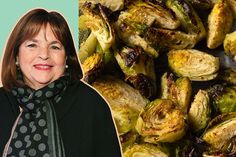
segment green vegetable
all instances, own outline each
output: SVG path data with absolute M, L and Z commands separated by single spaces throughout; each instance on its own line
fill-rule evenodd
M 171 101 L 172 100 L 164 99 L 156 99 L 148 104 L 148 105 L 144 107 L 139 116 L 135 127 L 138 133 L 142 136 L 143 136 L 145 142 L 151 143 L 166 142 L 173 142 L 178 140 L 182 138 L 185 133 L 186 129 L 186 122 L 185 120 L 186 118 L 184 114 L 178 106 L 178 105 Z
M 169 66 L 178 76 L 187 77 L 191 80 L 196 81 L 205 81 L 214 79 L 217 76 L 220 64 L 219 60 L 220 59 L 204 52 L 198 50 L 192 49 L 185 49 L 183 50 L 173 50 L 168 53 L 168 60 Z
M 138 115 L 143 107 L 149 102 L 146 98 L 142 97 L 140 93 L 129 85 L 127 84 L 123 81 L 113 77 L 109 76 L 105 76 L 95 80 L 92 84 L 92 85 L 97 91 L 101 93 L 108 102 L 112 110 L 116 125 L 118 129 L 119 135 L 122 135 L 134 129 L 134 126 L 136 122 Z
M 157 1 L 154 3 L 152 3 L 148 1 L 144 2 L 141 0 L 136 0 L 138 1 L 134 1 L 131 5 L 128 6 L 128 10 L 126 10 L 127 17 L 126 18 L 130 20 L 132 22 L 134 22 L 147 25 L 147 26 L 151 26 L 153 24 L 159 27 L 163 28 L 172 29 L 177 29 L 180 24 L 179 20 L 176 18 L 175 14 L 162 3 L 161 3 Z
M 236 112 L 230 112 L 232 113 L 228 113 L 220 115 L 216 117 L 211 121 L 202 138 L 208 143 L 210 144 L 212 151 L 219 151 L 223 153 L 230 153 L 235 155 L 236 153 L 235 144 L 236 144 L 235 140 L 236 132 L 235 133 L 236 127 Z
M 148 98 L 153 97 L 156 92 L 156 78 L 154 68 L 154 62 L 152 58 L 148 56 L 143 52 L 141 48 L 135 47 L 137 48 L 123 47 L 122 48 L 119 52 L 119 50 L 114 53 L 116 59 L 118 63 L 125 75 L 125 80 L 126 80 L 132 83 L 135 88 L 139 90 L 142 95 Z
M 162 76 L 161 81 L 161 89 L 162 99 L 170 99 L 178 104 L 181 109 L 186 114 L 189 107 L 190 99 L 192 91 L 191 82 L 188 78 L 179 78 L 175 81 L 174 82 L 173 75 L 174 74 L 169 74 L 169 75 L 166 73 Z
M 149 143 L 145 143 L 143 144 L 135 144 L 127 149 L 124 153 L 124 157 L 169 157 L 169 154 L 167 150 L 158 145 L 148 144 Z
M 208 92 L 213 102 L 213 105 L 219 113 L 236 112 L 236 86 L 234 85 L 230 85 L 228 86 L 220 84 L 218 84 L 208 89 Z
M 232 12 L 226 1 L 227 0 L 218 0 L 214 6 L 211 12 L 208 17 L 208 28 L 207 43 L 207 47 L 211 49 L 213 49 L 221 45 L 222 44 L 226 34 L 229 33 L 232 27 L 233 21 L 233 17 Z
M 103 50 L 104 51 L 108 50 L 114 42 L 115 41 L 114 32 L 113 28 L 112 27 L 106 14 L 105 10 L 103 6 L 99 4 L 94 4 L 87 2 L 85 2 L 81 7 L 81 9 L 83 13 L 83 17 L 81 27 L 86 27 L 90 29 L 91 29 L 91 31 L 97 39 L 99 43 Z
M 191 128 L 196 132 L 201 130 L 205 128 L 210 120 L 211 118 L 211 113 L 210 100 L 207 92 L 203 90 L 199 90 L 197 94 L 196 94 L 194 99 L 192 103 L 188 113 L 188 117 L 190 124 Z
M 167 0 L 166 5 L 174 11 L 177 17 L 180 21 L 182 26 L 187 33 L 194 34 L 198 36 L 197 39 L 198 42 L 206 36 L 206 31 L 202 22 L 198 15 L 194 9 L 191 5 L 187 0 Z

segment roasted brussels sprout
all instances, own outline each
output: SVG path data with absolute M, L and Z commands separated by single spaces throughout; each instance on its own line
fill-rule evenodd
M 226 69 L 221 73 L 220 78 L 230 84 L 236 85 L 236 69 L 232 69 L 234 68 L 230 69 Z
M 227 0 L 218 0 L 216 4 L 214 6 L 211 12 L 208 17 L 208 26 L 207 43 L 207 47 L 211 49 L 213 49 L 221 45 L 222 44 L 226 34 L 229 33 L 232 27 L 233 21 L 233 17 L 232 12 L 226 1 Z
M 227 0 L 228 4 L 231 8 L 233 12 L 235 20 L 236 18 L 236 1 L 234 0 Z
M 94 34 L 92 33 L 90 33 L 89 37 L 83 42 L 80 45 L 79 56 L 79 58 L 82 64 L 89 56 L 91 56 L 94 52 L 95 54 L 95 50 L 97 45 L 97 40 Z
M 102 70 L 104 65 L 103 63 L 103 59 L 102 54 L 96 53 L 92 55 L 85 59 L 85 60 L 82 64 L 82 68 L 84 76 L 83 75 L 83 80 L 89 83 L 90 83 L 97 77 L 98 77 Z
M 199 90 L 197 94 L 196 94 L 194 99 L 191 105 L 188 113 L 188 117 L 190 124 L 191 128 L 196 132 L 205 128 L 210 120 L 211 118 L 211 113 L 210 100 L 207 92 L 203 90 Z
M 188 33 L 197 35 L 197 41 L 199 41 L 205 37 L 206 35 L 206 31 L 202 22 L 198 15 L 191 5 L 187 0 L 167 0 L 166 5 L 174 11 L 178 19 L 180 20 L 181 24 L 183 27 L 187 32 Z
M 137 46 L 142 47 L 145 52 L 150 56 L 155 58 L 158 57 L 159 53 L 158 55 L 159 50 L 157 46 L 156 48 L 152 43 L 150 43 L 143 38 L 143 36 L 149 27 L 146 25 L 134 22 L 128 21 L 130 20 L 126 18 L 126 15 L 122 15 L 127 13 L 121 13 L 115 25 L 116 31 L 116 32 L 121 40 L 123 40 L 128 46 L 135 47 Z
M 121 143 L 122 148 L 122 152 L 124 153 L 127 147 L 128 147 L 134 144 L 136 140 L 138 137 L 138 133 L 133 130 L 131 131 L 130 131 L 126 133 L 119 136 L 119 139 Z
M 105 97 L 111 107 L 112 111 L 119 134 L 121 135 L 126 133 L 133 129 L 137 119 L 138 115 L 143 107 L 149 102 L 148 100 L 141 96 L 141 94 L 136 90 L 124 82 L 116 78 L 112 77 L 101 77 L 93 82 L 92 85 L 97 90 L 101 93 L 101 95 Z
M 194 7 L 204 9 L 208 9 L 212 8 L 214 4 L 212 0 L 190 0 L 190 2 Z
M 134 22 L 147 25 L 147 26 L 151 26 L 153 24 L 158 26 L 158 27 L 170 29 L 177 29 L 180 24 L 179 20 L 178 20 L 173 12 L 162 3 L 157 2 L 159 1 L 154 1 L 156 2 L 155 4 L 150 2 L 150 1 L 143 2 L 142 0 L 137 0 L 139 1 L 135 1 L 130 5 L 128 6 L 128 10 L 126 10 L 126 18 L 130 20 L 132 22 Z
M 189 48 L 193 48 L 197 42 L 197 35 L 193 34 L 187 34 L 183 32 L 175 30 L 171 30 L 158 28 L 150 28 L 148 29 L 147 29 L 144 35 L 143 34 L 145 40 L 149 43 L 155 47 L 160 50 L 182 49 Z
M 190 134 L 188 134 L 178 141 L 170 145 L 171 149 L 172 149 L 171 156 L 172 157 L 202 157 L 203 152 L 207 150 L 208 146 L 208 144 L 206 142 L 199 138 L 193 135 L 189 132 L 188 133 Z
M 144 107 L 139 116 L 135 127 L 137 131 L 140 135 L 144 137 L 144 141 L 149 143 L 168 142 L 173 142 L 182 138 L 185 133 L 187 124 L 186 126 L 185 116 L 177 104 L 176 104 L 170 100 L 166 99 L 156 99 Z
M 95 4 L 97 5 L 87 2 L 86 2 L 82 5 L 81 9 L 83 13 L 83 19 L 81 18 L 80 20 L 80 25 L 84 25 L 88 28 L 92 30 L 91 31 L 96 37 L 103 50 L 104 51 L 108 50 L 114 42 L 115 41 L 114 32 L 114 31 L 109 22 L 109 20 L 106 14 L 105 10 L 103 6 L 99 4 Z M 82 22 L 84 23 L 81 24 L 81 21 Z
M 213 149 L 209 151 L 219 151 L 223 153 L 230 153 L 236 155 L 236 151 L 235 147 L 236 143 L 235 139 L 236 135 L 235 129 L 236 131 L 236 112 L 230 112 L 232 113 L 228 113 L 220 115 L 214 118 L 210 123 L 208 127 L 204 133 L 202 137 L 203 139 L 204 140 L 211 145 L 211 149 Z
M 113 11 L 115 11 L 123 9 L 126 1 L 129 1 L 127 0 L 79 0 L 79 4 L 82 5 L 86 2 L 90 2 L 94 4 L 96 4 L 100 3 L 101 5 L 105 6 Z
M 208 89 L 208 92 L 213 102 L 213 106 L 217 109 L 215 110 L 221 113 L 236 112 L 236 86 L 234 85 L 227 85 L 217 84 Z
M 158 145 L 155 145 L 147 143 L 142 143 L 144 144 L 135 144 L 127 149 L 124 153 L 124 157 L 169 157 L 169 155 L 168 150 Z
M 125 80 L 126 80 L 132 83 L 135 88 L 139 90 L 142 95 L 148 98 L 152 97 L 156 92 L 156 78 L 154 68 L 154 63 L 153 58 L 150 57 L 144 53 L 142 49 L 138 47 L 134 48 L 132 48 L 125 46 L 119 51 L 114 53 L 116 59 L 118 63 L 125 75 Z
M 226 34 L 223 44 L 224 44 L 224 52 L 228 55 L 233 57 L 231 58 L 235 59 L 233 60 L 236 61 L 236 31 L 233 32 L 228 34 Z
M 186 49 L 184 50 L 173 50 L 168 53 L 168 59 L 169 67 L 179 76 L 185 77 L 189 77 L 190 80 L 197 81 L 205 81 L 214 79 L 217 76 L 219 68 L 219 58 L 215 57 L 211 55 L 198 50 L 192 49 Z
M 174 82 L 173 75 L 174 74 L 169 74 L 169 75 L 166 73 L 162 76 L 161 81 L 161 87 L 162 93 L 161 91 L 162 97 L 161 95 L 162 99 L 170 99 L 175 102 L 178 103 L 179 106 L 184 113 L 187 113 L 187 111 L 189 107 L 190 99 L 192 91 L 191 82 L 188 78 L 184 77 L 185 78 L 179 78 L 175 81 Z

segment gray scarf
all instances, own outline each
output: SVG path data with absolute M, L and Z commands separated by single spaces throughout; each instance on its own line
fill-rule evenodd
M 59 102 L 68 84 L 67 78 L 68 77 L 64 76 L 42 88 L 38 90 L 34 90 L 28 87 L 13 88 L 11 92 L 16 97 L 20 107 L 23 109 L 19 116 L 16 124 L 15 129 L 8 144 L 6 152 L 8 157 L 15 157 L 13 156 L 22 157 L 34 156 L 41 157 L 64 157 L 65 153 L 63 144 L 57 123 L 57 120 L 53 105 Z

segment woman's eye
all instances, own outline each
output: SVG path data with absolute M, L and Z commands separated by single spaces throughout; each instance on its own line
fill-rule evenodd
M 51 46 L 52 49 L 56 50 L 60 50 L 61 48 L 58 46 Z
M 28 44 L 27 47 L 33 48 L 38 46 L 35 44 Z

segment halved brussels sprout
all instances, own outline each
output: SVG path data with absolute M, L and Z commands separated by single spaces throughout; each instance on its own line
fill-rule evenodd
M 234 18 L 236 19 L 236 1 L 234 0 L 227 0 L 228 4 L 231 8 L 234 14 Z
M 181 49 L 189 48 L 193 48 L 197 42 L 197 35 L 195 34 L 187 34 L 183 32 L 175 30 L 170 30 L 166 29 L 156 28 L 153 27 L 146 30 L 145 34 L 143 34 L 145 40 L 152 45 L 158 49 L 162 50 Z
M 156 92 L 156 79 L 154 67 L 154 63 L 153 58 L 150 57 L 144 53 L 142 49 L 138 47 L 134 48 L 132 48 L 125 46 L 126 47 L 122 47 L 122 49 L 114 52 L 115 57 L 118 63 L 125 75 L 125 79 L 133 84 L 135 88 L 139 90 L 142 95 L 148 98 L 153 97 Z
M 228 113 L 220 115 L 214 118 L 210 123 L 208 127 L 204 133 L 202 138 L 208 143 L 210 144 L 213 150 L 222 152 L 223 153 L 228 153 L 234 151 L 236 151 L 235 149 L 235 145 L 236 143 L 234 138 L 236 137 L 236 112 L 230 112 L 232 113 Z M 234 148 L 233 150 L 231 149 Z M 232 152 L 235 153 L 236 153 L 236 152 Z
M 98 53 L 94 53 L 94 54 L 86 58 L 84 62 L 83 62 L 81 67 L 82 67 L 83 72 L 84 76 L 83 74 L 83 80 L 89 83 L 90 83 L 97 77 L 98 77 L 102 70 L 104 65 L 103 62 L 103 55 Z
M 136 90 L 121 80 L 118 79 L 110 76 L 105 76 L 107 77 L 102 77 L 96 80 L 92 83 L 92 86 L 101 93 L 101 94 L 108 102 L 111 107 L 112 111 L 119 134 L 121 135 L 126 133 L 133 129 L 137 119 L 137 117 L 141 110 L 149 101 L 149 100 L 141 96 L 141 94 Z
M 208 9 L 212 8 L 214 6 L 214 2 L 213 4 L 212 0 L 190 0 L 190 2 L 193 6 L 197 8 Z
M 92 33 L 91 32 L 87 39 L 83 42 L 81 43 L 79 51 L 79 58 L 82 64 L 89 56 L 91 56 L 94 52 L 95 54 L 95 50 L 97 45 L 97 40 L 96 36 Z
M 124 153 L 124 157 L 169 157 L 169 155 L 168 150 L 165 149 L 158 145 L 155 145 L 147 143 L 142 143 L 144 144 L 135 144 L 132 146 L 128 148 L 127 149 Z
M 162 76 L 161 81 L 161 87 L 162 93 L 161 91 L 162 97 L 161 95 L 162 99 L 169 99 L 177 103 L 178 103 L 179 106 L 184 113 L 187 113 L 187 111 L 189 107 L 190 99 L 192 91 L 191 82 L 188 78 L 184 77 L 185 78 L 179 78 L 175 81 L 174 82 L 173 75 L 174 74 L 169 74 L 169 75 L 166 73 Z
M 223 44 L 224 44 L 224 52 L 227 54 L 225 55 L 233 56 L 231 57 L 235 60 L 233 61 L 236 61 L 236 31 L 233 32 L 228 34 L 226 34 Z
M 143 136 L 145 142 L 151 143 L 166 142 L 173 142 L 178 140 L 182 138 L 185 133 L 186 129 L 186 123 L 185 118 L 186 118 L 184 114 L 178 106 L 178 105 L 171 101 L 172 100 L 164 99 L 156 99 L 144 107 L 139 116 L 135 127 L 138 133 L 142 136 Z
M 194 99 L 192 103 L 188 113 L 188 117 L 190 124 L 191 128 L 196 132 L 205 128 L 210 120 L 211 118 L 211 113 L 210 100 L 207 92 L 203 90 L 199 90 L 197 94 L 196 94 Z
M 133 130 L 131 131 L 130 131 L 124 134 L 119 136 L 119 138 L 121 143 L 122 149 L 123 154 L 128 146 L 129 147 L 134 144 L 139 135 L 138 134 L 138 133 Z
M 166 5 L 174 11 L 177 17 L 180 21 L 183 27 L 187 32 L 188 33 L 197 35 L 197 41 L 199 41 L 205 37 L 206 35 L 206 31 L 202 22 L 198 15 L 194 9 L 191 5 L 187 0 L 167 0 Z
M 143 2 L 142 0 L 137 0 L 139 1 L 135 1 L 130 5 L 128 6 L 128 10 L 125 11 L 128 13 L 128 14 L 126 18 L 130 20 L 131 22 L 135 22 L 147 25 L 148 26 L 152 26 L 150 25 L 154 24 L 162 28 L 173 29 L 177 29 L 180 24 L 179 20 L 176 17 L 174 13 L 163 4 L 158 2 L 159 1 L 155 1 L 155 4 L 148 1 Z
M 178 76 L 187 77 L 191 80 L 196 81 L 205 81 L 214 79 L 217 75 L 218 74 L 219 66 L 220 63 L 218 58 L 206 53 L 198 50 L 192 49 L 186 49 L 184 50 L 173 50 L 168 53 L 168 62 L 170 67 Z
M 114 42 L 115 41 L 114 32 L 114 31 L 110 24 L 104 8 L 102 5 L 98 4 L 95 4 L 97 5 L 87 2 L 86 2 L 82 5 L 81 9 L 83 13 L 83 19 L 80 19 L 80 26 L 81 25 L 83 25 L 90 29 L 91 29 L 91 33 L 93 33 L 96 37 L 103 50 L 104 51 L 108 50 Z M 81 24 L 81 21 L 82 22 L 84 23 Z
M 82 5 L 86 2 L 90 2 L 94 4 L 96 4 L 100 3 L 101 5 L 105 6 L 113 11 L 115 11 L 123 9 L 126 1 L 129 1 L 127 0 L 79 0 L 79 4 Z
M 159 49 L 147 41 L 143 37 L 143 36 L 148 28 L 148 26 L 143 24 L 138 23 L 129 21 L 130 20 L 126 18 L 126 13 L 121 13 L 118 20 L 115 25 L 116 31 L 116 32 L 121 40 L 123 40 L 128 46 L 135 47 L 137 46 L 142 47 L 145 52 L 150 56 L 155 58 L 159 56 L 158 55 Z
M 230 84 L 236 85 L 236 69 L 232 68 L 230 69 L 225 69 L 220 76 L 220 78 Z
M 233 21 L 233 17 L 232 12 L 226 1 L 227 0 L 218 0 L 216 4 L 214 6 L 211 12 L 208 17 L 208 26 L 207 43 L 207 47 L 211 49 L 213 49 L 221 45 L 222 44 L 226 34 L 229 33 L 232 27 Z
M 224 85 L 217 84 L 212 87 L 208 89 L 208 92 L 212 99 L 214 107 L 217 108 L 215 109 L 221 113 L 234 112 L 236 112 L 236 86 L 234 85 L 224 86 L 226 85 Z

